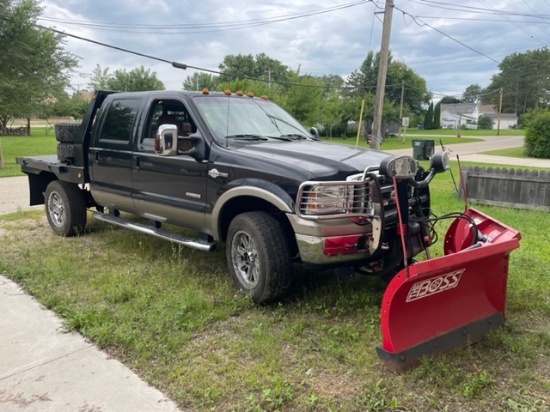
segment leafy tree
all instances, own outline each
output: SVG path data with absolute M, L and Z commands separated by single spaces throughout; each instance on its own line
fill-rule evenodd
M 405 85 L 403 99 L 405 111 L 410 111 L 417 114 L 423 111 L 423 107 L 428 104 L 431 98 L 431 94 L 427 91 L 426 81 L 405 64 L 394 60 L 390 52 L 386 81 L 385 99 L 397 105 L 400 104 L 403 83 Z M 369 52 L 358 72 L 357 70 L 351 73 L 346 84 L 350 89 L 352 94 L 364 95 L 367 92 L 375 93 L 377 82 L 378 70 L 380 55 Z
M 86 111 L 89 104 L 89 100 L 84 97 L 83 93 L 76 91 L 71 97 L 68 102 L 68 115 L 72 116 L 76 121 L 81 121 Z
M 489 117 L 484 115 L 480 115 L 478 118 L 477 125 L 478 123 L 478 128 L 481 129 L 489 130 L 493 129 L 493 120 Z
M 225 55 L 223 61 L 219 66 L 221 72 L 220 81 L 225 82 L 231 81 L 237 78 L 243 79 L 264 80 L 270 87 L 275 83 L 284 82 L 290 72 L 288 67 L 283 65 L 280 61 L 271 58 L 264 53 L 260 53 L 255 56 L 239 54 L 237 55 Z
M 444 96 L 440 101 L 439 103 L 442 104 L 455 104 L 462 103 L 462 100 L 452 96 Z
M 477 84 L 472 84 L 466 88 L 464 92 L 463 93 L 463 102 L 466 103 L 476 103 L 481 101 L 481 96 L 483 93 L 483 89 L 480 85 L 476 83 Z
M 503 102 L 502 111 L 522 114 L 539 107 L 547 107 L 550 102 L 550 76 L 548 76 L 548 67 L 550 67 L 550 49 L 546 48 L 533 50 L 522 53 L 514 53 L 504 58 L 499 65 L 500 72 L 492 77 L 492 81 L 485 91 L 482 101 L 486 104 L 498 105 L 500 96 L 499 90 L 503 88 Z
M 424 125 L 424 129 L 429 130 L 434 128 L 434 107 L 433 102 L 431 102 L 425 116 Z
M 24 117 L 28 119 L 37 112 L 39 107 L 47 98 L 59 93 L 68 83 L 68 77 L 71 71 L 77 64 L 76 57 L 62 49 L 63 36 L 46 29 L 39 28 L 34 24 L 42 11 L 37 0 L 0 0 L 0 9 L 3 13 L 0 17 L 0 44 L 2 48 L 0 55 L 0 129 L 4 131 L 10 119 L 14 117 Z
M 441 104 L 439 101 L 435 106 L 434 111 L 432 127 L 434 129 L 440 129 L 441 127 L 440 121 L 441 119 Z
M 183 89 L 189 91 L 199 91 L 206 88 L 212 91 L 218 90 L 219 81 L 219 77 L 209 73 L 198 73 L 196 72 L 191 75 L 186 77 L 182 85 Z
M 534 113 L 531 117 L 529 122 L 527 123 L 525 137 L 525 151 L 527 156 L 538 158 L 550 158 L 550 112 L 545 110 Z
M 299 121 L 305 125 L 313 125 L 322 122 L 320 106 L 321 97 L 324 85 L 321 79 L 310 75 L 299 75 L 299 71 L 289 75 L 289 85 L 285 94 L 281 96 L 280 101 L 281 106 L 295 117 Z
M 102 90 L 133 91 L 160 90 L 165 89 L 164 84 L 157 78 L 156 73 L 144 68 L 143 65 L 128 72 L 124 69 L 120 70 L 116 70 L 113 74 L 109 74 L 109 68 L 102 69 L 98 64 L 93 71 L 89 87 L 93 90 Z
M 338 90 L 333 89 L 329 93 L 321 102 L 321 106 L 320 110 L 321 114 L 321 118 L 320 123 L 324 126 L 328 136 L 332 137 L 333 128 L 341 121 L 343 106 L 343 100 Z

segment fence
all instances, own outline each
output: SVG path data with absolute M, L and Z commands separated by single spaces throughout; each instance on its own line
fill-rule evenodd
M 527 170 L 486 167 L 463 167 L 461 175 L 468 199 L 478 203 L 524 209 L 534 209 L 550 211 L 550 173 L 546 171 Z M 459 197 L 463 199 L 462 183 L 459 192 Z

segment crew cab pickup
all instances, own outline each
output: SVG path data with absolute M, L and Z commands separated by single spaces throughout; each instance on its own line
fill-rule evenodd
M 434 154 L 426 171 L 411 156 L 394 156 L 378 151 L 320 141 L 313 127 L 309 132 L 280 107 L 265 98 L 239 93 L 218 93 L 167 91 L 118 93 L 97 91 L 80 125 L 56 124 L 57 155 L 16 158 L 29 180 L 31 205 L 43 204 L 52 230 L 63 237 L 84 234 L 89 209 L 97 219 L 208 252 L 220 243 L 225 244 L 228 271 L 238 289 L 249 293 L 257 304 L 281 300 L 291 285 L 294 262 L 312 268 L 332 268 L 342 273 L 357 272 L 381 277 L 389 282 L 382 299 L 380 317 L 382 344 L 377 350 L 382 363 L 395 370 L 404 370 L 416 364 L 424 356 L 471 344 L 504 323 L 509 253 L 519 246 L 520 233 L 473 208 L 436 217 L 431 214 L 429 184 L 435 174 L 449 169 L 447 152 Z M 444 256 L 431 258 L 428 249 L 435 240 L 434 222 L 446 218 L 454 218 L 444 238 Z M 413 259 L 426 250 L 426 260 Z
M 56 155 L 17 158 L 18 163 L 29 178 L 31 205 L 44 204 L 49 224 L 55 233 L 62 236 L 83 235 L 89 209 L 94 218 L 130 229 L 161 237 L 182 245 L 211 252 L 217 244 L 225 244 L 228 272 L 239 289 L 251 294 L 256 303 L 265 303 L 283 298 L 291 283 L 293 264 L 297 262 L 310 268 L 331 268 L 380 276 L 389 280 L 431 244 L 429 183 L 435 174 L 448 169 L 448 156 L 443 152 L 434 155 L 426 171 L 411 156 L 394 156 L 378 151 L 321 141 L 313 128 L 308 131 L 280 107 L 266 98 L 238 93 L 204 92 L 169 91 L 125 92 L 97 91 L 80 125 L 60 124 L 56 131 L 58 146 Z M 173 225 L 190 229 L 196 236 L 182 236 L 179 231 L 166 229 Z

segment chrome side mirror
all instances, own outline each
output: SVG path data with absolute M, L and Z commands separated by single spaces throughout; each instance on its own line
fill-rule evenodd
M 158 131 L 155 137 L 155 152 L 162 156 L 172 156 L 177 155 L 177 148 L 178 130 L 176 125 L 164 124 L 160 126 Z

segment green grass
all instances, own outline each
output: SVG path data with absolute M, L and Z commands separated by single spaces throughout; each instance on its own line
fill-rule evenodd
M 525 148 L 523 147 L 518 147 L 516 148 L 504 149 L 485 152 L 483 154 L 512 157 L 522 158 L 526 158 L 525 152 Z
M 246 411 L 467 411 L 544 411 L 550 409 L 550 297 L 549 258 L 548 254 L 550 214 L 538 211 L 518 210 L 477 205 L 479 209 L 519 230 L 523 237 L 520 248 L 511 253 L 506 325 L 476 345 L 425 361 L 421 366 L 403 374 L 393 374 L 380 365 L 374 349 L 380 344 L 379 309 L 385 285 L 377 279 L 357 276 L 349 280 L 338 279 L 330 272 L 310 272 L 298 269 L 294 285 L 287 299 L 279 304 L 258 307 L 236 290 L 229 278 L 222 248 L 211 254 L 178 247 L 159 239 L 117 228 L 91 219 L 83 236 L 72 238 L 57 237 L 52 234 L 42 213 L 35 211 L 0 216 L 0 271 L 16 281 L 45 305 L 60 314 L 69 328 L 78 331 L 129 366 L 148 382 L 163 391 L 185 410 Z M 431 187 L 434 209 L 437 214 L 463 209 L 448 173 L 436 176 Z M 438 227 L 440 242 L 433 250 L 434 254 L 440 253 L 446 222 Z M 456 162 L 452 162 L 454 177 L 458 176 Z
M 457 137 L 457 130 L 451 129 L 446 129 L 426 130 L 413 128 L 411 129 L 407 129 L 407 134 L 416 135 L 421 135 L 430 136 L 435 135 L 452 136 Z M 460 130 L 461 137 L 489 136 L 497 136 L 497 129 L 487 130 L 483 130 L 481 129 L 477 130 L 469 129 L 464 130 Z M 501 136 L 513 136 L 524 135 L 525 130 L 521 129 L 501 129 L 498 135 Z
M 52 129 L 46 134 L 46 127 L 31 127 L 31 136 L 0 136 L 0 145 L 3 157 L 3 167 L 0 171 L 0 177 L 23 175 L 15 159 L 20 156 L 29 156 L 38 155 L 55 154 L 57 142 Z

